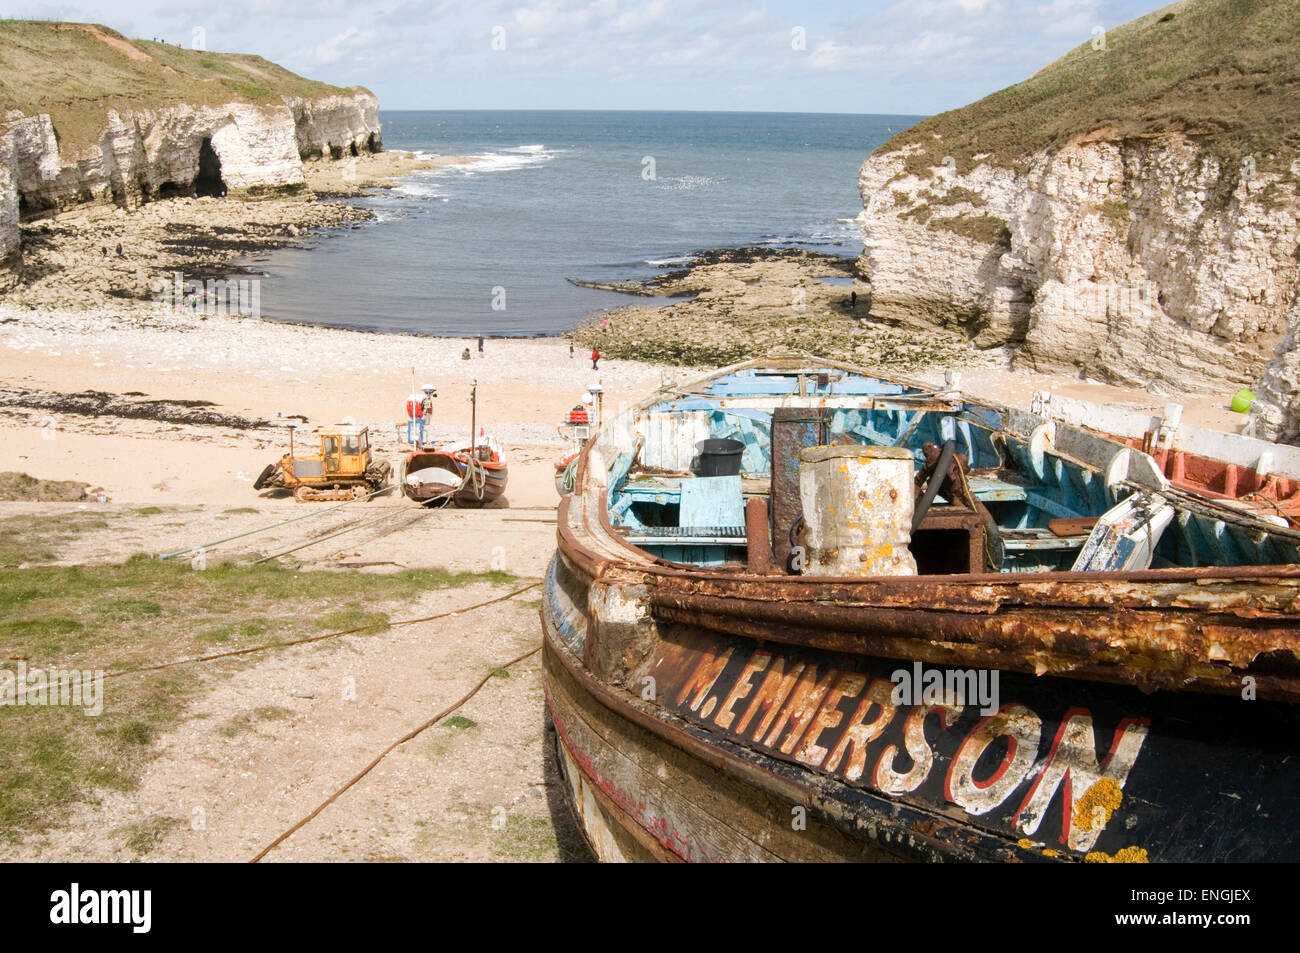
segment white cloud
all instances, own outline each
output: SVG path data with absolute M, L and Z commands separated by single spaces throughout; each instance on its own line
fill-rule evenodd
M 1153 9 L 1161 0 L 818 0 L 442 0 L 148 0 L 14 0 L 26 14 L 103 22 L 130 35 L 188 41 L 194 27 L 205 27 L 209 49 L 258 53 L 289 68 L 332 83 L 368 85 L 388 107 L 664 107 L 676 103 L 701 108 L 727 105 L 743 91 L 747 108 L 800 109 L 913 113 L 957 106 L 1028 76 L 1072 47 L 1089 40 L 1094 26 L 1112 27 Z M 506 50 L 493 50 L 491 30 L 496 24 L 506 27 Z M 791 49 L 791 29 L 806 30 L 807 51 Z
M 322 66 L 334 64 L 379 42 L 380 34 L 372 29 L 362 29 L 352 25 L 342 32 L 312 47 L 294 54 L 296 59 L 304 60 L 314 66 Z

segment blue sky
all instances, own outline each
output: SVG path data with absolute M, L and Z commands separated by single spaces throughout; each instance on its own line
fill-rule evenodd
M 525 0 L 521 2 L 422 0 L 114 0 L 107 2 L 0 0 L 0 15 L 102 22 L 131 37 L 160 38 L 189 47 L 201 40 L 211 50 L 255 52 L 307 76 L 342 85 L 363 84 L 377 93 L 384 108 L 705 109 L 930 114 L 965 104 L 1033 73 L 1072 47 L 1090 40 L 1095 27 L 1110 28 L 1162 5 L 1128 0 L 929 0 L 742 3 L 729 0 Z

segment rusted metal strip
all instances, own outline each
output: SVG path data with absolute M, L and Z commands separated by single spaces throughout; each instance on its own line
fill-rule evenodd
M 1262 627 L 1256 630 L 1218 624 L 1190 613 L 1174 618 L 1167 611 L 1095 610 L 1078 612 L 1067 628 L 1058 614 L 1037 609 L 991 615 L 955 613 L 914 608 L 847 607 L 840 605 L 797 606 L 654 590 L 649 599 L 657 617 L 747 637 L 839 652 L 968 667 L 994 668 L 1034 675 L 1052 674 L 1132 685 L 1147 690 L 1196 690 L 1230 694 L 1242 692 L 1243 677 L 1249 674 L 1260 697 L 1300 702 L 1300 676 L 1250 668 L 1260 655 L 1280 664 L 1279 649 L 1295 663 L 1296 628 Z

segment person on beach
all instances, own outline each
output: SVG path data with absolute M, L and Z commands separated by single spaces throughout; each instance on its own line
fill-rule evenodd
M 571 359 L 574 357 L 575 351 L 574 345 L 571 340 L 569 343 L 569 355 Z
M 116 248 L 117 257 L 122 258 L 124 257 L 123 248 L 121 244 L 119 243 Z
M 437 396 L 435 387 L 427 384 L 423 388 L 424 397 L 421 402 L 421 410 L 422 414 L 419 424 L 419 441 L 423 444 L 426 431 L 431 434 L 432 426 L 432 411 L 433 407 L 432 400 Z
M 850 296 L 851 306 L 854 309 L 856 309 L 857 301 L 857 295 L 856 291 L 852 291 Z
M 593 348 L 591 353 L 592 365 L 592 370 L 598 370 L 598 362 L 600 355 L 597 349 Z
M 479 355 L 482 356 L 484 355 L 484 339 L 481 333 L 477 337 L 477 347 Z
M 461 356 L 462 360 L 471 360 L 471 354 L 470 350 L 467 346 L 463 351 Z

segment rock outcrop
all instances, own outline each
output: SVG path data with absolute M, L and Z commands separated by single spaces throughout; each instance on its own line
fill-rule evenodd
M 17 282 L 21 268 L 21 241 L 19 225 L 19 205 L 17 189 L 13 174 L 13 135 L 7 130 L 0 126 L 0 292 L 6 291 Z
M 1295 0 L 1186 0 L 1100 34 L 1025 81 L 959 110 L 929 118 L 894 137 L 865 161 L 860 174 L 864 244 L 859 273 L 870 283 L 873 314 L 897 320 L 960 327 L 978 346 L 1009 349 L 1014 364 L 1169 391 L 1210 390 L 1227 395 L 1258 382 L 1257 433 L 1300 438 L 1296 385 L 1300 383 L 1296 310 L 1300 283 L 1300 140 L 1293 132 L 1300 75 L 1300 3 Z
M 72 152 L 63 151 L 49 114 L 13 118 L 8 124 L 14 143 L 12 166 L 24 217 L 91 202 L 112 202 L 129 207 L 154 198 L 210 194 L 255 195 L 262 192 L 300 188 L 303 183 L 302 159 L 379 151 L 381 144 L 377 99 L 369 91 L 357 90 L 347 95 L 329 96 L 321 104 L 297 98 L 276 106 L 235 102 L 219 106 L 181 104 L 129 111 L 107 110 L 97 142 Z
M 332 95 L 310 99 L 292 99 L 286 101 L 294 120 L 298 153 L 301 158 L 322 158 L 339 159 L 367 152 L 379 152 L 382 148 L 378 115 L 379 104 L 377 98 L 365 91 L 348 95 Z
M 1240 175 L 1177 134 L 1140 139 L 1113 138 L 1102 132 L 1079 138 L 1056 150 L 1033 155 L 1017 170 L 983 162 L 961 175 L 944 165 L 908 172 L 915 147 L 871 156 L 862 168 L 864 251 L 859 267 L 870 283 L 873 315 L 962 326 L 981 347 L 1013 346 L 1017 363 L 1039 370 L 1068 370 L 1128 385 L 1235 390 L 1256 380 L 1286 330 L 1286 316 L 1300 288 L 1300 203 L 1295 184 L 1300 161 L 1286 171 Z
M 1288 313 L 1286 335 L 1265 370 L 1256 388 L 1257 398 L 1252 405 L 1246 433 L 1259 438 L 1300 445 L 1300 297 Z
M 10 21 L 0 31 L 0 63 L 14 73 L 14 82 L 0 89 L 0 261 L 0 291 L 14 283 L 20 264 L 19 222 L 80 205 L 109 202 L 128 208 L 156 199 L 190 196 L 257 196 L 304 189 L 303 160 L 317 158 L 335 159 L 382 151 L 377 98 L 364 88 L 343 89 L 304 79 L 257 57 L 180 50 L 161 44 L 132 41 L 94 25 Z M 22 72 L 48 60 L 57 64 L 27 81 Z

